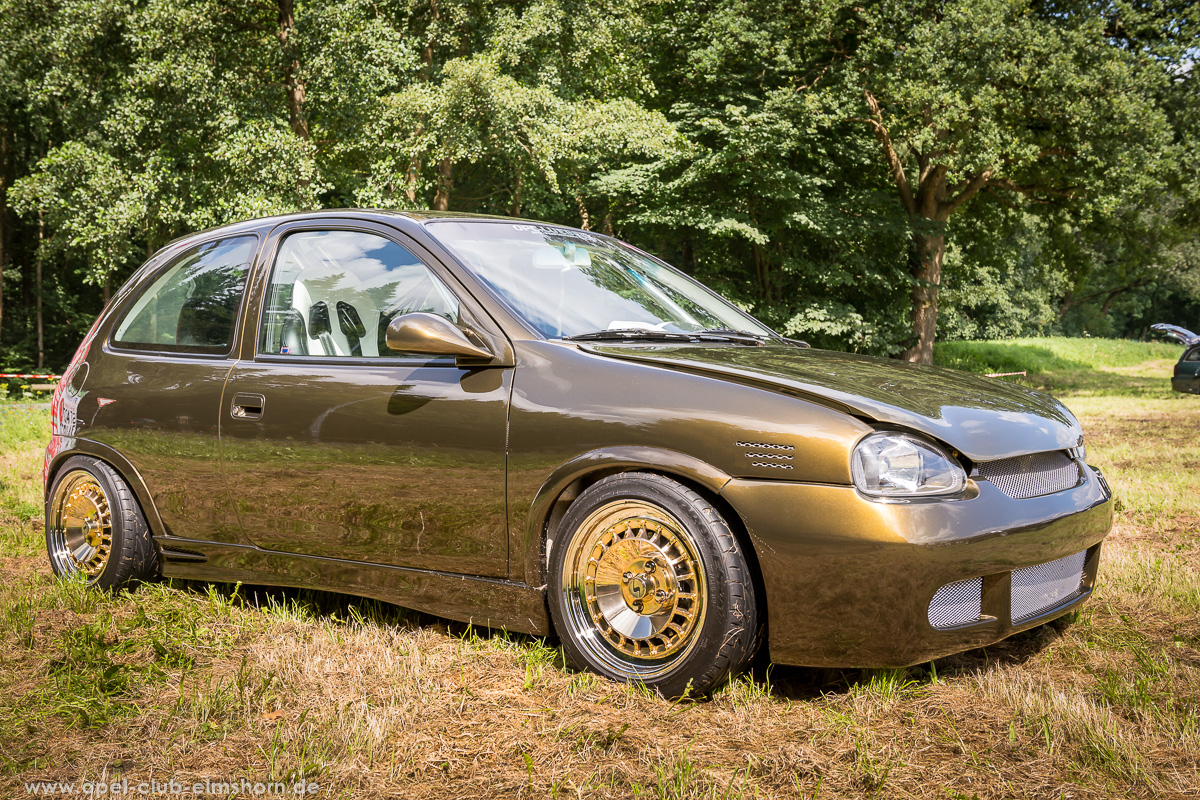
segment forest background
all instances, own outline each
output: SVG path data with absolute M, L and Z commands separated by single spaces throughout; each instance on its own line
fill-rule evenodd
M 304 209 L 341 207 L 424 208 L 521 216 L 580 226 L 624 238 L 705 281 L 784 333 L 824 346 L 929 362 L 935 340 L 1055 334 L 1141 338 L 1154 321 L 1200 326 L 1200 5 L 1190 0 L 945 0 L 797 0 L 188 0 L 0 0 L 0 371 L 61 368 L 113 290 L 149 255 L 177 236 L 225 222 Z

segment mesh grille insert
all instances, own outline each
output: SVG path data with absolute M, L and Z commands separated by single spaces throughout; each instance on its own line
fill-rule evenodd
M 1011 618 L 1014 623 L 1021 623 L 1055 607 L 1065 604 L 1080 594 L 1087 551 L 1081 552 L 1052 561 L 1017 570 L 1012 573 L 1011 596 Z
M 982 577 L 976 577 L 944 585 L 936 592 L 929 606 L 928 617 L 930 624 L 936 628 L 950 628 L 978 620 L 981 615 L 981 607 Z
M 1077 486 L 1081 481 L 1082 475 L 1076 462 L 1063 451 L 1051 451 L 980 463 L 978 467 L 979 476 L 990 482 L 1007 495 L 1015 499 L 1022 499 L 1054 493 Z

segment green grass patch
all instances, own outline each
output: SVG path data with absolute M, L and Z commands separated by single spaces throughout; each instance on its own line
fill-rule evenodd
M 937 365 L 978 373 L 1027 372 L 1026 377 L 1010 380 L 1064 394 L 1124 396 L 1135 395 L 1169 395 L 1172 369 L 1182 350 L 1177 344 L 1094 338 L 1040 337 L 992 341 L 949 341 L 936 344 L 934 358 Z
M 43 452 L 50 435 L 49 407 L 32 407 L 0 403 L 0 553 L 11 555 L 32 555 L 42 547 L 40 521 L 43 515 L 41 471 Z
M 709 699 L 669 702 L 644 688 L 566 670 L 556 642 L 440 620 L 376 601 L 316 591 L 168 580 L 113 594 L 50 576 L 40 529 L 42 454 L 49 431 L 48 408 L 0 406 L 0 798 L 21 794 L 23 782 L 51 775 L 224 776 L 319 783 L 322 797 L 479 796 L 646 798 L 1012 796 L 1032 787 L 1047 797 L 1081 794 L 1107 798 L 1182 796 L 1200 784 L 1200 730 L 1200 572 L 1200 500 L 1191 485 L 1200 457 L 1194 398 L 1170 393 L 1168 379 L 1177 346 L 1103 340 L 1027 339 L 1004 342 L 951 342 L 938 346 L 938 362 L 978 372 L 1028 371 L 1031 384 L 1062 394 L 1083 423 L 1090 460 L 1103 468 L 1119 500 L 1115 527 L 1104 548 L 1096 594 L 1078 615 L 991 646 L 908 669 L 816 670 L 769 666 L 739 676 Z M 392 456 L 416 464 L 419 452 L 348 450 L 347 463 L 368 469 Z M 234 468 L 245 478 L 257 463 L 251 442 Z M 476 479 L 472 461 L 456 463 L 465 484 Z M 186 447 L 161 453 L 165 459 L 197 456 Z

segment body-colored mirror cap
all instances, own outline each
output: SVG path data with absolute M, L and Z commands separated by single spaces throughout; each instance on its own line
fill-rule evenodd
M 450 355 L 472 358 L 491 359 L 495 356 L 484 348 L 471 343 L 458 327 L 441 316 L 426 312 L 413 312 L 396 318 L 387 326 L 386 343 L 388 348 L 396 352 L 436 355 Z
M 1088 464 L 1081 425 L 1064 404 L 1042 392 L 980 375 L 799 346 L 663 261 L 602 234 L 552 224 L 427 212 L 340 210 L 247 221 L 174 241 L 148 261 L 115 296 L 80 346 L 55 394 L 45 466 L 48 553 L 53 570 L 111 588 L 161 576 L 341 591 L 469 623 L 561 639 L 568 663 L 618 680 L 639 681 L 669 695 L 707 693 L 751 662 L 761 639 L 773 662 L 820 667 L 902 667 L 985 645 L 1067 614 L 1091 596 L 1112 517 L 1112 494 L 1100 471 Z M 196 262 L 219 278 L 182 290 L 167 277 Z M 908 442 L 852 469 L 864 441 Z M 211 332 L 199 310 L 215 305 L 230 324 Z M 1193 374 L 1192 346 L 1177 369 L 1177 383 Z

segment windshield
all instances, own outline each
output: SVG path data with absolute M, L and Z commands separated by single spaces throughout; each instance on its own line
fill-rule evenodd
M 610 330 L 639 332 L 682 333 L 718 330 L 740 331 L 763 337 L 774 337 L 773 332 L 693 280 L 611 239 L 575 229 L 542 224 L 457 221 L 435 221 L 431 231 L 532 327 L 548 339 L 565 338 Z

